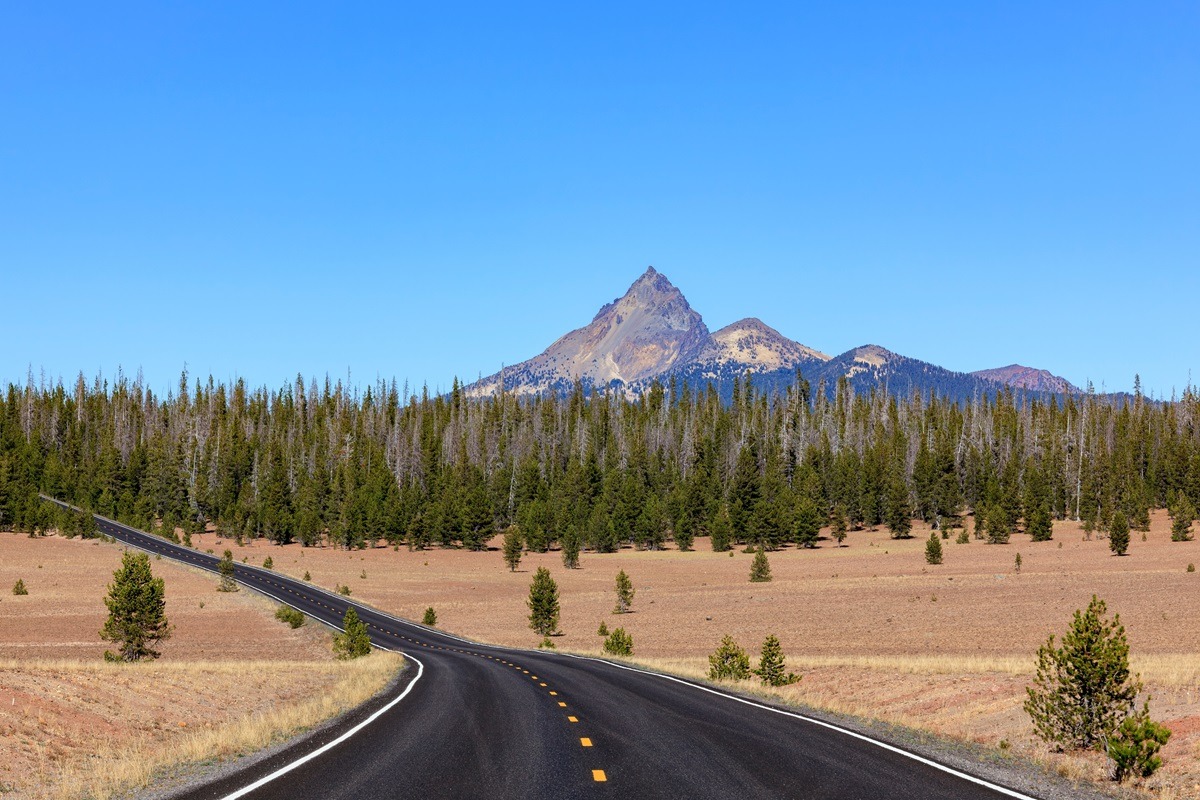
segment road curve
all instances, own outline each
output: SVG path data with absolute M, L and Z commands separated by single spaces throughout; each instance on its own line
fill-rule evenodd
M 322 739 L 309 741 L 245 770 L 188 792 L 185 798 L 355 798 L 596 798 L 804 798 L 836 800 L 989 800 L 1030 797 L 841 729 L 689 682 L 602 661 L 549 652 L 508 649 L 474 643 L 400 619 L 271 571 L 237 564 L 234 578 L 245 586 L 294 607 L 324 623 L 338 626 L 351 604 L 368 626 L 375 646 L 404 653 L 416 662 L 397 691 L 404 697 L 383 698 Z M 217 558 L 97 516 L 100 532 L 137 548 L 214 572 Z

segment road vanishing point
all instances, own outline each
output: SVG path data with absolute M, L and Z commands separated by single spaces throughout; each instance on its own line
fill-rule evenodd
M 234 578 L 242 585 L 338 629 L 349 606 L 367 623 L 374 646 L 401 653 L 410 661 L 401 680 L 387 693 L 327 728 L 249 766 L 173 796 L 186 800 L 327 798 L 363 800 L 457 798 L 612 798 L 713 800 L 797 798 L 807 800 L 1033 800 L 1030 796 L 838 726 L 693 682 L 599 659 L 479 644 L 402 619 L 269 570 L 237 564 Z M 97 516 L 98 531 L 136 548 L 215 573 L 218 558 Z

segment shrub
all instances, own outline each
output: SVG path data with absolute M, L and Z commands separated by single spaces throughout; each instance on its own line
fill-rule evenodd
M 293 629 L 297 629 L 305 624 L 306 618 L 302 612 L 289 606 L 281 605 L 277 610 L 275 614 L 276 619 L 287 624 Z
M 1189 563 L 1186 568 L 1186 572 L 1190 573 L 1194 573 L 1196 571 L 1194 563 Z
M 268 556 L 264 561 L 262 565 L 263 568 L 268 570 L 273 569 L 273 560 L 271 556 Z
M 1069 631 L 1063 636 L 1061 647 L 1056 647 L 1053 635 L 1039 648 L 1037 670 L 1034 686 L 1027 688 L 1028 698 L 1024 705 L 1040 738 L 1063 747 L 1087 748 L 1095 745 L 1110 736 L 1129 712 L 1141 687 L 1140 681 L 1130 677 L 1127 640 L 1118 614 L 1110 621 L 1104 618 L 1106 605 L 1094 595 L 1086 611 L 1076 611 Z
M 556 649 L 555 645 L 549 637 L 545 637 L 538 645 L 538 649 Z
M 609 634 L 609 630 L 605 622 L 602 620 L 597 631 L 597 635 L 601 637 L 607 637 Z
M 939 537 L 936 532 L 931 532 L 930 537 L 925 546 L 925 559 L 928 564 L 933 565 L 939 565 L 943 563 L 943 548 Z
M 615 581 L 615 588 L 617 600 L 613 613 L 618 614 L 629 613 L 635 593 L 632 583 L 630 579 L 623 569 L 618 572 Z
M 633 652 L 633 641 L 631 635 L 626 632 L 623 628 L 615 628 L 607 638 L 604 643 L 603 648 L 604 652 L 614 655 L 623 656 L 630 656 Z
M 311 577 L 310 572 L 306 570 L 304 574 L 303 579 L 305 581 L 311 581 Z
M 785 671 L 785 661 L 780 642 L 777 637 L 772 634 L 767 636 L 763 644 L 759 667 L 754 670 L 754 674 L 758 675 L 764 685 L 773 686 L 781 686 L 791 684 L 799 681 L 801 677 Z
M 351 596 L 351 590 L 348 585 L 336 584 L 336 592 L 344 596 Z
M 23 579 L 18 579 L 12 589 L 12 594 L 18 596 L 24 596 L 29 594 L 29 593 L 24 583 Z
M 1022 564 L 1022 558 L 1021 553 L 1017 552 L 1014 559 L 1014 571 L 1019 574 L 1021 572 Z
M 748 679 L 751 674 L 749 657 L 745 650 L 738 645 L 732 637 L 726 634 L 715 652 L 709 656 L 709 678 L 715 680 L 737 680 Z
M 350 607 L 346 612 L 343 621 L 344 633 L 334 635 L 333 648 L 336 658 L 343 660 L 348 660 L 368 655 L 371 650 L 371 646 L 369 634 L 366 624 L 361 621 L 354 608 Z
M 1128 776 L 1149 777 L 1162 765 L 1162 759 L 1156 754 L 1169 740 L 1171 731 L 1150 719 L 1148 701 L 1141 711 L 1131 715 L 1124 720 L 1108 743 L 1108 754 L 1113 760 L 1112 779 L 1121 782 Z
M 437 615 L 433 607 L 427 607 L 423 616 L 422 623 L 427 626 L 432 627 L 436 626 L 437 622 Z
M 964 527 L 959 533 L 956 539 L 956 544 L 968 544 L 970 541 L 970 537 L 968 532 Z
M 754 559 L 751 567 L 749 580 L 752 582 L 769 582 L 772 578 L 769 562 L 763 547 L 759 546 L 756 551 Z

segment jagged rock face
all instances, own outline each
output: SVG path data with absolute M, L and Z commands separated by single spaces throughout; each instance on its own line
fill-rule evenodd
M 1038 392 L 1061 393 L 1074 393 L 1079 391 L 1069 381 L 1046 370 L 1027 367 L 1017 364 L 1004 367 L 977 371 L 970 374 L 977 377 L 1013 387 Z
M 531 393 L 568 387 L 578 378 L 587 386 L 628 385 L 651 379 L 697 358 L 711 342 L 709 332 L 700 315 L 692 309 L 680 291 L 664 276 L 651 267 L 631 287 L 624 296 L 604 306 L 589 325 L 566 334 L 538 356 L 480 381 L 467 389 L 471 395 L 490 394 L 499 389 L 502 374 L 505 391 Z
M 722 366 L 733 364 L 754 372 L 767 372 L 795 367 L 811 361 L 827 362 L 829 356 L 785 337 L 777 331 L 755 318 L 747 318 L 726 326 L 712 335 L 712 343 L 701 356 L 701 361 Z

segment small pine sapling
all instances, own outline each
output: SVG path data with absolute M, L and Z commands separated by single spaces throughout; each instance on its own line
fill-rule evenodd
M 925 548 L 925 559 L 928 564 L 933 565 L 939 565 L 943 563 L 943 548 L 940 537 L 935 532 L 931 532 L 930 537 L 926 543 Z
M 433 607 L 427 607 L 423 616 L 422 623 L 427 626 L 432 627 L 437 626 L 437 615 Z
M 1128 777 L 1148 778 L 1162 766 L 1162 759 L 1157 753 L 1170 739 L 1172 731 L 1150 719 L 1148 700 L 1140 711 L 1125 718 L 1108 742 L 1108 754 L 1113 761 L 1112 780 L 1123 781 Z
M 511 571 L 515 572 L 522 558 L 524 545 L 519 526 L 511 525 L 505 530 L 502 546 L 502 553 L 504 561 Z
M 349 607 L 344 615 L 343 624 L 344 633 L 334 635 L 333 649 L 336 657 L 341 660 L 348 660 L 358 658 L 369 654 L 371 650 L 371 643 L 367 626 L 358 616 L 356 611 L 353 607 Z
M 28 590 L 23 580 L 24 579 L 18 579 L 12 589 L 12 594 L 16 596 L 25 596 L 29 594 Z
M 273 569 L 273 557 L 269 556 L 263 561 L 262 567 L 269 570 Z
M 772 579 L 770 567 L 764 548 L 760 546 L 756 550 L 755 556 L 752 563 L 750 573 L 750 582 L 768 582 Z
M 760 679 L 764 685 L 777 687 L 791 684 L 801 680 L 798 675 L 785 671 L 785 660 L 780 642 L 777 637 L 772 634 L 767 636 L 763 643 L 759 667 L 753 671 Z
M 725 635 L 716 651 L 709 656 L 709 678 L 713 680 L 741 680 L 748 679 L 751 674 L 750 662 L 749 657 L 745 650 L 738 645 L 732 636 Z
M 1115 555 L 1122 556 L 1126 555 L 1130 541 L 1130 527 L 1124 512 L 1117 511 L 1113 515 L 1110 522 L 1109 535 L 1109 545 L 1111 550 Z
M 597 631 L 597 635 L 601 637 L 607 637 L 609 634 L 609 630 L 605 622 L 601 621 Z
M 616 628 L 609 635 L 604 642 L 603 649 L 608 654 L 620 656 L 629 656 L 633 654 L 633 643 L 632 636 L 626 632 L 623 628 Z
M 218 563 L 217 570 L 220 577 L 219 583 L 217 589 L 221 592 L 235 592 L 239 590 L 239 586 L 234 579 L 235 567 L 232 551 L 227 548 Z
M 622 614 L 630 612 L 635 592 L 632 583 L 630 579 L 623 569 L 618 572 L 615 581 L 615 589 L 617 601 L 613 611 L 614 614 Z

